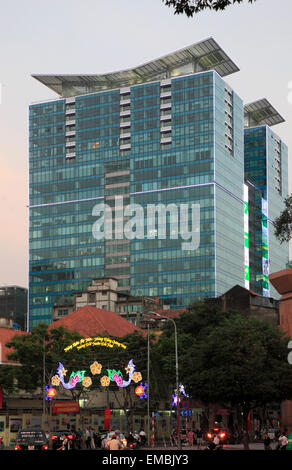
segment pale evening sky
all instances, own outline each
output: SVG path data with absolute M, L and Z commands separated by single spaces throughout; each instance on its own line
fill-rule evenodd
M 224 12 L 203 12 L 192 18 L 174 15 L 172 9 L 167 7 L 159 0 L 53 0 L 49 2 L 12 0 L 2 4 L 0 18 L 0 82 L 1 86 L 0 123 L 0 206 L 1 210 L 0 253 L 0 285 L 28 286 L 28 106 L 33 102 L 58 96 L 30 76 L 34 73 L 55 74 L 99 74 L 128 68 L 138 65 L 212 36 L 240 68 L 240 72 L 230 76 L 226 80 L 247 103 L 265 97 L 270 100 L 287 122 L 273 128 L 292 149 L 292 4 L 291 0 L 258 0 L 252 6 L 245 0 L 243 5 L 231 7 Z

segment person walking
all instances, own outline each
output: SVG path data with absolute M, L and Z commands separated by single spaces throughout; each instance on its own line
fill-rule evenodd
M 79 428 L 77 432 L 76 431 L 77 439 L 77 444 L 80 451 L 82 448 L 82 434 L 83 434 L 81 429 Z
M 47 441 L 47 445 L 49 446 L 50 449 L 51 445 L 50 434 L 47 430 L 45 433 Z
M 114 450 L 121 450 L 122 448 L 122 444 L 119 439 L 118 440 L 116 434 L 114 434 L 111 439 L 107 444 L 107 449 L 111 451 Z
M 175 446 L 176 444 L 176 431 L 177 430 L 173 429 L 171 434 L 170 436 L 171 446 Z
M 62 437 L 62 443 L 61 447 L 56 450 L 68 450 L 68 447 L 69 441 L 66 435 L 64 434 Z
M 278 438 L 278 443 L 276 447 L 276 450 L 280 450 L 282 446 L 282 440 L 284 436 L 284 435 L 283 431 Z
M 194 446 L 194 433 L 192 429 L 187 433 L 187 438 L 189 446 L 192 447 Z
M 141 429 L 139 433 L 141 445 L 144 446 L 145 446 L 146 442 L 146 434 L 144 430 L 145 429 Z
M 281 445 L 280 450 L 286 450 L 288 445 L 288 439 L 286 433 L 284 433 L 282 438 L 281 441 Z
M 91 449 L 95 449 L 95 442 L 94 437 L 95 433 L 93 429 L 91 427 L 90 430 L 90 447 Z
M 220 440 L 217 434 L 216 434 L 213 440 L 213 443 L 215 447 L 215 450 L 220 444 Z
M 202 447 L 202 432 L 200 428 L 198 428 L 196 432 L 197 448 L 197 449 L 201 449 Z
M 90 449 L 91 448 L 90 443 L 91 437 L 90 432 L 88 428 L 86 428 L 85 431 L 85 437 L 86 449 Z
M 268 434 L 269 433 L 265 433 L 264 438 L 264 449 L 267 450 L 271 450 L 271 440 Z

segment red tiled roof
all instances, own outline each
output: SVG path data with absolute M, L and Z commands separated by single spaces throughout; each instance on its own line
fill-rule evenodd
M 186 310 L 188 309 L 184 308 L 178 309 L 180 308 L 176 309 L 160 310 L 157 310 L 157 313 L 163 316 L 166 316 L 170 318 L 177 318 L 182 314 L 188 311 Z
M 7 363 L 11 362 L 5 357 L 12 352 L 12 349 L 5 346 L 14 336 L 19 335 L 28 334 L 28 333 L 21 331 L 13 329 L 5 328 L 0 328 L 0 363 Z
M 142 332 L 142 330 L 131 323 L 127 320 L 116 313 L 111 311 L 105 310 L 90 306 L 85 306 L 71 313 L 59 320 L 52 323 L 49 328 L 57 328 L 62 326 L 71 331 L 79 332 L 81 336 L 85 338 L 97 335 L 106 334 L 110 336 L 121 338 L 136 331 Z

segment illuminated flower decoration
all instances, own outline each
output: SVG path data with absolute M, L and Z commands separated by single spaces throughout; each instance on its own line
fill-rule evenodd
M 136 387 L 135 391 L 136 395 L 141 399 L 146 398 L 148 397 L 146 393 L 146 389 L 148 385 L 146 382 L 144 385 L 141 383 Z
M 74 388 L 80 380 L 80 378 L 78 374 L 75 375 L 75 376 L 70 379 L 70 383 L 71 387 L 73 387 Z
M 52 377 L 51 383 L 53 384 L 51 385 L 58 386 L 59 386 L 60 382 L 60 379 L 58 375 L 54 375 L 56 376 Z
M 173 395 L 172 393 L 173 403 L 172 401 L 172 406 L 177 406 L 178 398 L 177 388 L 176 390 L 175 388 L 174 393 Z M 189 395 L 186 393 L 185 388 L 181 383 L 179 386 L 179 391 L 180 395 L 184 395 L 185 397 L 189 398 Z M 181 398 L 179 398 L 179 403 L 181 402 Z
M 184 385 L 180 384 L 179 386 L 179 390 L 181 394 L 182 394 L 186 397 L 190 397 L 189 396 L 186 392 Z
M 45 399 L 51 401 L 56 395 L 56 390 L 52 387 L 48 387 L 46 386 L 47 395 Z
M 94 375 L 99 374 L 101 373 L 102 365 L 99 363 L 95 361 L 90 367 L 91 373 Z
M 137 383 L 142 380 L 142 376 L 140 372 L 134 372 L 132 378 L 135 383 Z
M 172 405 L 173 406 L 177 406 L 178 398 L 178 396 L 176 394 L 172 394 L 172 400 L 173 398 Z M 179 397 L 179 404 L 181 401 L 181 400 Z
M 60 374 L 63 376 L 65 376 L 67 372 L 67 371 L 64 367 L 61 371 L 60 369 Z
M 107 387 L 105 386 L 109 386 L 110 382 L 110 381 L 109 377 L 105 376 L 103 376 L 100 380 L 102 386 Z
M 82 380 L 82 385 L 85 387 L 90 387 L 92 385 L 92 381 L 90 377 L 84 377 L 83 382 Z
M 123 382 L 123 380 L 121 376 L 119 376 L 116 372 L 113 376 L 113 381 L 115 381 L 118 387 L 122 387 L 121 386 Z
M 132 371 L 132 367 L 128 364 L 126 368 L 125 369 L 127 373 L 130 373 Z

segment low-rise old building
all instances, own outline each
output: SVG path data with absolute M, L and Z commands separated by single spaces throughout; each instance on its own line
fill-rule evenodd
M 53 321 L 57 321 L 65 316 L 86 306 L 91 306 L 99 309 L 118 313 L 120 315 L 135 325 L 139 326 L 141 319 L 141 314 L 150 311 L 155 311 L 161 307 L 160 302 L 156 299 L 148 297 L 136 297 L 126 292 L 122 292 L 118 290 L 118 280 L 112 277 L 106 277 L 104 278 L 93 279 L 85 292 L 77 292 L 74 296 L 74 300 L 72 304 L 61 304 L 53 306 Z
M 230 310 L 239 312 L 248 316 L 267 321 L 272 325 L 276 327 L 279 326 L 279 300 L 263 296 L 240 286 L 236 285 L 222 295 L 216 298 L 211 298 L 205 299 L 206 304 L 216 305 L 224 311 Z
M 18 329 L 24 330 L 26 329 L 27 309 L 27 303 L 28 289 L 23 287 L 15 286 L 0 286 L 0 325 L 6 322 L 11 326 Z

